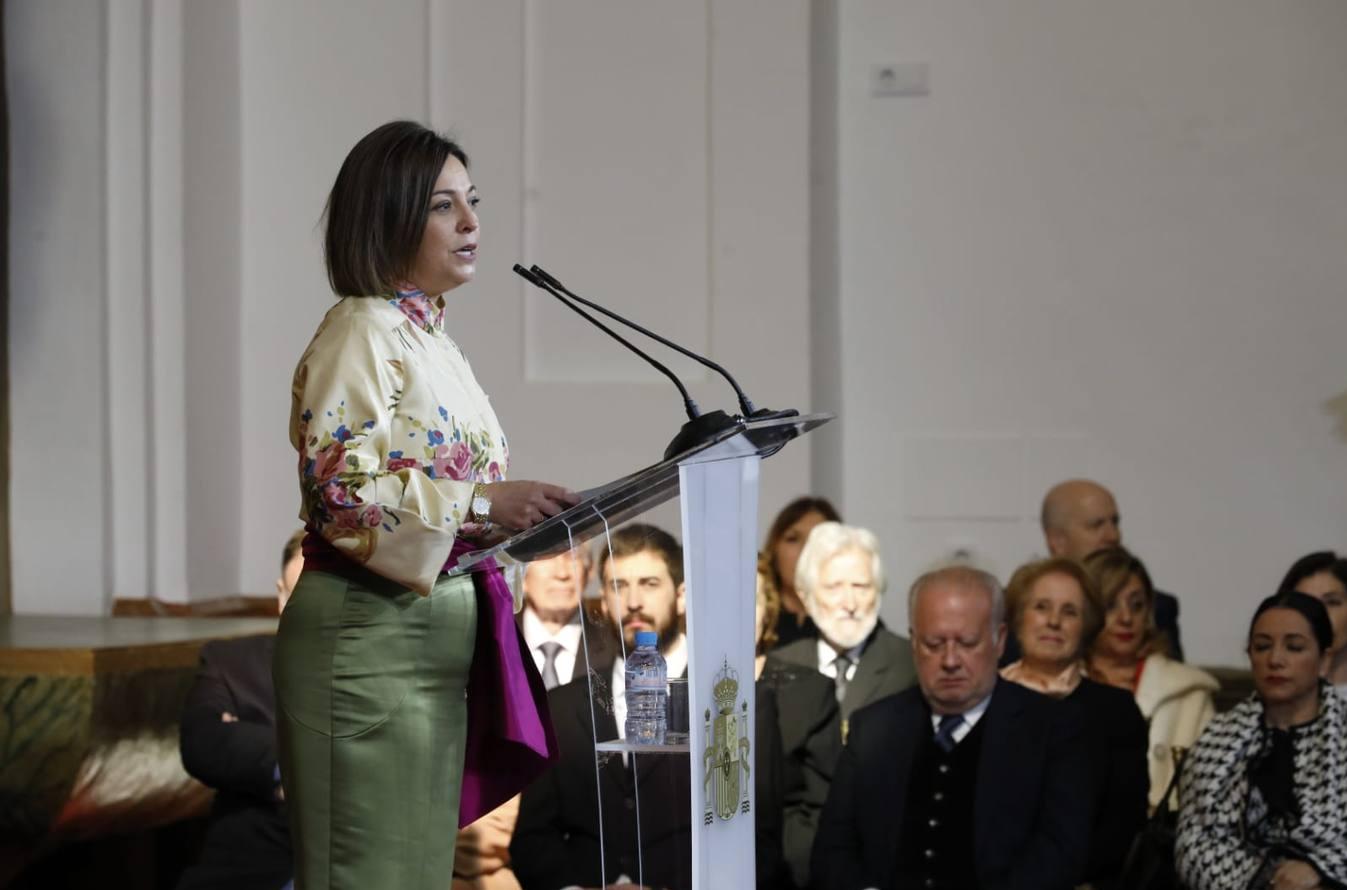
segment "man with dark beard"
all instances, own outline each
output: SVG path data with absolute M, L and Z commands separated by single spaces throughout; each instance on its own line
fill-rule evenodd
M 596 770 L 595 735 L 600 742 L 624 737 L 626 716 L 624 663 L 619 655 L 600 665 L 591 651 L 589 676 L 580 670 L 575 679 L 552 690 L 548 697 L 561 758 L 552 768 L 524 792 L 510 852 L 515 874 L 525 890 L 601 887 L 605 876 L 609 887 L 634 885 L 681 890 L 691 887 L 690 759 L 687 754 L 598 755 Z M 686 676 L 688 654 L 680 619 L 684 609 L 683 549 L 669 533 L 646 524 L 629 524 L 599 543 L 596 553 L 605 610 L 627 653 L 634 650 L 637 631 L 655 631 L 670 677 Z M 780 744 L 773 698 L 757 696 L 756 743 L 753 750 L 759 887 L 774 887 L 780 863 Z

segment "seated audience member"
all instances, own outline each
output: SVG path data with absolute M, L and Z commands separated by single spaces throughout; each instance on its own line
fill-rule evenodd
M 909 613 L 919 686 L 857 711 L 820 821 L 813 859 L 814 882 L 821 890 L 896 890 L 910 888 L 1015 888 L 1019 890 L 1068 890 L 1083 878 L 1087 862 L 1093 798 L 1088 750 L 1075 712 L 1033 691 L 998 678 L 997 665 L 1005 638 L 1002 591 L 994 578 L 982 571 L 960 567 L 939 570 L 919 577 L 909 593 Z
M 1214 693 L 1220 687 L 1210 674 L 1168 657 L 1168 642 L 1155 624 L 1153 592 L 1149 574 L 1140 560 L 1123 548 L 1095 552 L 1085 559 L 1085 566 L 1101 596 L 1105 609 L 1105 625 L 1090 649 L 1087 664 L 1090 678 L 1131 692 L 1148 724 L 1149 806 L 1155 808 L 1168 785 L 1174 769 L 1174 748 L 1191 748 L 1214 713 Z
M 626 713 L 624 663 L 616 651 L 610 665 L 592 665 L 593 683 L 584 674 L 548 692 L 560 759 L 523 794 L 510 851 L 515 874 L 525 890 L 558 890 L 575 887 L 588 888 L 627 883 L 678 890 L 691 887 L 690 757 L 685 754 L 640 754 L 629 757 L 599 754 L 596 771 L 595 732 L 599 741 L 624 738 Z M 620 634 L 628 651 L 634 650 L 637 631 L 656 631 L 670 677 L 686 675 L 688 643 L 679 626 L 684 607 L 682 547 L 667 532 L 645 524 L 630 524 L 618 530 L 598 552 L 599 577 L 611 634 Z M 772 696 L 757 696 L 756 746 L 753 750 L 759 887 L 774 887 L 780 863 L 780 747 Z M 638 869 L 637 821 L 639 820 L 641 863 Z M 604 840 L 601 856 L 600 822 Z
M 520 795 L 516 796 L 459 831 L 456 840 L 451 890 L 520 890 L 520 884 L 511 867 L 509 849 L 518 814 Z
M 586 658 L 582 649 L 581 600 L 592 563 L 588 549 L 579 547 L 565 553 L 529 563 L 524 570 L 522 586 L 524 605 L 518 623 L 547 690 L 570 681 L 577 672 L 584 673 Z M 456 846 L 452 890 L 519 890 L 520 885 L 510 866 L 509 848 L 519 808 L 518 795 L 459 831 Z M 612 639 L 608 630 L 590 621 L 584 628 L 592 656 L 609 666 L 612 660 Z
M 177 886 L 181 890 L 273 890 L 289 886 L 294 870 L 288 820 L 280 783 L 275 726 L 275 700 L 271 673 L 275 639 L 273 634 L 207 642 L 201 649 L 199 670 L 187 697 L 180 725 L 180 756 L 188 773 L 216 791 L 198 863 L 184 872 Z M 279 608 L 283 610 L 302 569 L 302 530 L 291 537 L 284 547 L 276 589 Z
M 1078 709 L 1091 757 L 1094 774 L 1095 805 L 1086 878 L 1095 890 L 1114 886 L 1134 837 L 1145 822 L 1147 807 L 1147 726 L 1130 693 L 1092 681 L 1083 675 L 1085 651 L 1103 626 L 1103 610 L 1093 583 L 1078 562 L 1061 558 L 1051 558 L 1022 566 L 1007 584 L 1006 601 L 1010 625 L 1023 644 L 1023 657 L 1002 669 L 1002 677 L 1065 702 L 1068 707 Z
M 566 683 L 585 670 L 585 655 L 581 648 L 582 635 L 581 622 L 583 614 L 581 601 L 592 566 L 592 557 L 586 548 L 578 547 L 572 551 L 528 564 L 523 575 L 522 589 L 524 604 L 520 617 L 521 629 L 547 690 Z M 610 632 L 591 621 L 584 626 L 584 638 L 588 640 L 591 659 L 597 654 L 607 663 L 613 653 L 599 651 L 613 642 Z
M 1250 698 L 1212 720 L 1185 764 L 1180 782 L 1180 811 L 1176 843 L 1177 871 L 1190 890 L 1229 890 L 1233 888 L 1274 888 L 1278 890 L 1326 890 L 1347 886 L 1347 701 L 1329 692 L 1320 675 L 1328 663 L 1332 629 L 1323 603 L 1304 593 L 1288 592 L 1268 597 L 1256 610 L 1247 640 L 1255 692 Z
M 1326 608 L 1333 631 L 1327 679 L 1340 695 L 1347 696 L 1347 559 L 1342 558 L 1332 551 L 1320 551 L 1301 558 L 1292 565 L 1278 589 L 1278 593 L 1297 591 L 1311 595 L 1320 600 Z
M 789 874 L 781 876 L 781 889 L 809 887 L 809 862 L 817 823 L 841 746 L 839 711 L 832 682 L 810 667 L 787 664 L 763 654 L 772 647 L 777 603 L 771 579 L 770 564 L 765 554 L 758 560 L 755 639 L 757 650 L 755 669 L 762 688 L 759 693 L 775 695 L 782 749 L 782 848 Z
M 1087 480 L 1069 480 L 1055 486 L 1046 494 L 1041 507 L 1041 524 L 1050 556 L 1064 557 L 1082 561 L 1095 551 L 1122 546 L 1122 536 L 1119 512 L 1112 494 L 1098 483 Z M 1180 602 L 1171 594 L 1156 589 L 1154 610 L 1156 626 L 1168 637 L 1172 658 L 1183 661 L 1183 650 L 1178 622 Z
M 281 573 L 275 583 L 275 588 L 278 598 L 278 604 L 282 608 L 297 584 L 304 565 L 304 559 L 302 545 L 306 532 L 303 528 L 292 534 L 283 548 Z
M 907 641 L 884 628 L 878 615 L 886 584 L 876 537 L 868 530 L 830 521 L 815 526 L 802 550 L 795 575 L 799 591 L 819 634 L 817 639 L 801 639 L 775 650 L 774 657 L 786 663 L 812 667 L 834 682 L 841 713 L 843 742 L 850 715 L 865 705 L 910 687 L 915 679 L 911 649 Z
M 785 645 L 800 639 L 817 637 L 817 631 L 796 588 L 795 573 L 800 553 L 813 528 L 824 521 L 840 522 L 841 517 L 831 503 L 824 498 L 805 496 L 796 499 L 785 506 L 778 514 L 770 527 L 763 550 L 769 559 L 770 579 L 780 598 L 781 604 L 773 636 L 779 645 Z

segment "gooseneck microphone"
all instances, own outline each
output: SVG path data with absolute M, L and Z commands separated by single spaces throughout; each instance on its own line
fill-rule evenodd
M 735 391 L 743 416 L 747 418 L 755 414 L 756 410 L 751 401 L 734 378 L 723 366 L 708 358 L 700 355 L 610 310 L 571 291 L 557 279 L 536 264 L 531 267 L 532 274 L 574 300 L 612 319 L 637 331 L 646 336 L 715 371 L 727 381 Z
M 690 421 L 701 417 L 701 412 L 684 384 L 672 371 L 626 339 L 589 314 L 556 291 L 543 278 L 515 263 L 513 270 L 527 281 L 554 296 L 563 304 L 600 329 L 635 353 L 670 379 L 678 389 L 683 399 L 685 409 Z
M 738 422 L 719 410 L 703 414 L 691 397 L 685 385 L 671 370 L 575 304 L 558 286 L 553 286 L 551 276 L 545 279 L 535 271 L 531 271 L 516 263 L 512 268 L 520 277 L 549 294 L 633 352 L 670 379 L 679 390 L 689 419 L 666 449 L 665 458 L 670 458 L 714 437 L 723 431 L 736 426 Z M 577 299 L 609 316 L 664 342 L 663 340 L 628 321 L 589 302 Z

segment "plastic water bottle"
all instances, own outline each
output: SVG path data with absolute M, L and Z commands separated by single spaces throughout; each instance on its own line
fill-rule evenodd
M 625 725 L 626 740 L 632 744 L 660 745 L 665 742 L 666 726 L 667 671 L 665 660 L 657 648 L 658 636 L 655 632 L 641 631 L 636 634 L 636 649 L 628 653 L 625 664 L 625 695 L 627 710 Z

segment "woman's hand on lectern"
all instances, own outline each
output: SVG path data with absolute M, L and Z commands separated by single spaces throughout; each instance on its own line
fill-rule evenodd
M 528 529 L 549 517 L 559 513 L 579 502 L 580 495 L 564 487 L 536 481 L 506 481 L 484 485 L 484 494 L 491 502 L 489 517 L 493 523 L 514 530 Z

